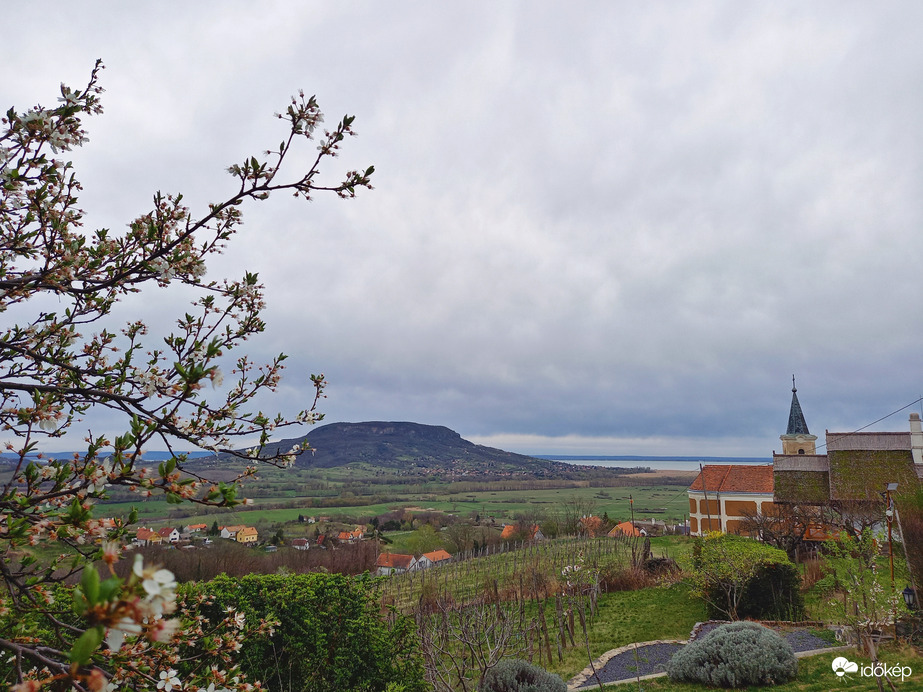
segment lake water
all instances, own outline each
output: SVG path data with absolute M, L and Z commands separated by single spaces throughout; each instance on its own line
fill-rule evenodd
M 653 470 L 666 470 L 698 472 L 700 465 L 727 465 L 734 464 L 763 465 L 773 463 L 771 458 L 700 457 L 645 457 L 623 456 L 601 456 L 597 457 L 581 456 L 532 455 L 540 458 L 558 461 L 576 465 L 632 468 L 633 467 L 647 467 Z

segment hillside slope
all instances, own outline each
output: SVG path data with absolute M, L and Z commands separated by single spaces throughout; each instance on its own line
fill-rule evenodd
M 308 468 L 328 468 L 362 463 L 385 469 L 405 470 L 414 469 L 428 469 L 459 473 L 467 471 L 490 472 L 518 471 L 537 475 L 558 472 L 572 467 L 562 463 L 530 457 L 475 444 L 462 438 L 458 433 L 446 427 L 406 422 L 362 422 L 358 423 L 334 423 L 315 428 L 305 438 L 287 439 L 269 446 L 284 450 L 305 439 L 315 451 L 302 454 L 296 462 L 296 466 Z

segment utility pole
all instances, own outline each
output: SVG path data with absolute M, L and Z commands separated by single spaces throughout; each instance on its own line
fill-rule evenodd
M 889 553 L 890 573 L 892 591 L 894 588 L 894 566 L 893 555 L 892 528 L 894 516 L 894 507 L 891 493 L 898 488 L 898 483 L 888 483 L 886 491 L 886 518 L 888 530 Z

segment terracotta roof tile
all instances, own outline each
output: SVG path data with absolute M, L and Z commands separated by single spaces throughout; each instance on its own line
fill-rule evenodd
M 639 530 L 629 521 L 618 523 L 607 535 L 610 537 L 615 537 L 620 534 L 637 537 L 641 535 Z
M 422 554 L 424 555 L 422 556 L 427 558 L 431 561 L 435 563 L 444 560 L 450 560 L 452 557 L 448 552 L 443 549 L 439 549 L 434 551 Z
M 377 567 L 382 567 L 404 569 L 408 569 L 414 560 L 413 555 L 408 555 L 389 553 L 381 553 L 378 557 L 376 564 Z
M 705 465 L 700 473 L 690 486 L 688 490 L 714 492 L 734 492 L 773 493 L 774 488 L 773 467 L 769 465 Z

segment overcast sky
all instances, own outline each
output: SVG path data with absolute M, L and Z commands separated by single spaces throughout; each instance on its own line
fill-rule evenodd
M 105 115 L 89 120 L 90 144 L 74 153 L 88 226 L 118 229 L 149 207 L 153 191 L 183 192 L 196 214 L 235 189 L 225 167 L 279 143 L 284 129 L 273 117 L 299 88 L 316 95 L 331 124 L 345 113 L 355 114 L 358 134 L 329 173 L 375 164 L 374 189 L 351 201 L 320 198 L 309 204 L 280 197 L 244 208 L 246 228 L 209 272 L 214 278 L 258 270 L 267 287 L 269 329 L 247 347 L 254 355 L 291 354 L 284 384 L 270 405 L 289 414 L 307 404 L 307 373 L 322 372 L 328 377 L 327 421 L 403 420 L 448 426 L 471 440 L 525 453 L 770 456 L 787 422 L 793 373 L 810 431 L 857 429 L 923 395 L 921 374 L 923 251 L 923 2 L 464 2 L 299 2 L 17 3 L 4 8 L 4 61 L 0 62 L 0 108 L 54 103 L 60 81 L 80 87 L 97 57 L 104 59 Z M 130 310 L 148 312 L 155 325 L 185 306 L 184 298 L 169 290 L 150 293 Z M 914 405 L 875 427 L 903 431 Z

